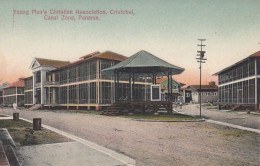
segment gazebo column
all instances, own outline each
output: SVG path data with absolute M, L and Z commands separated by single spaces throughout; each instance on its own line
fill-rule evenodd
M 117 84 L 117 89 L 119 88 L 119 72 L 117 72 L 117 80 L 116 78 Z M 117 102 L 119 99 L 119 93 L 118 95 L 119 90 L 117 90 L 117 98 Z
M 167 100 L 170 101 L 170 76 L 169 71 L 167 75 L 168 79 L 168 91 Z
M 117 88 L 116 79 L 117 81 L 116 76 L 116 72 L 114 72 L 114 85 L 115 91 L 114 89 L 115 95 L 115 103 L 117 100 Z
M 170 90 L 171 102 L 172 100 L 172 72 L 170 70 Z
M 132 93 L 131 89 L 132 89 L 131 85 L 132 73 L 129 73 L 129 85 L 128 96 L 128 100 L 131 101 L 132 99 Z
M 155 74 L 153 72 L 153 78 L 152 76 L 153 82 L 153 84 L 156 84 Z
M 131 99 L 136 99 L 134 98 L 135 96 L 135 76 L 133 72 L 132 77 L 132 95 Z

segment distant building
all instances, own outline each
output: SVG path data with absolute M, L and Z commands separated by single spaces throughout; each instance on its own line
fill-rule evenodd
M 214 83 L 216 82 L 209 82 L 209 85 L 201 85 L 201 101 L 202 103 L 209 102 L 217 102 L 218 100 L 218 86 Z M 200 85 L 191 85 L 187 87 L 187 90 L 190 90 L 190 92 L 187 92 L 186 95 L 191 94 L 191 98 L 193 102 L 198 103 L 200 101 L 199 99 Z
M 219 98 L 220 108 L 227 106 L 232 107 L 231 109 L 235 110 L 239 106 L 248 106 L 255 107 L 255 109 L 259 109 L 260 99 L 260 51 L 255 53 L 238 62 L 233 64 L 214 74 L 214 75 L 218 75 L 219 85 Z
M 5 87 L 3 91 L 3 105 L 8 106 L 12 105 L 13 103 L 17 103 L 18 106 L 22 106 L 24 103 L 24 80 L 22 79 L 20 79 L 16 81 Z
M 0 85 L 0 106 L 3 105 L 3 91 L 5 87 L 9 85 L 9 83 L 2 83 L 4 84 Z
M 185 103 L 190 103 L 192 100 L 192 93 L 191 89 L 183 88 L 183 98 Z
M 177 102 L 179 100 L 184 100 L 182 99 L 183 95 L 183 90 L 182 92 L 181 87 L 185 85 L 186 84 L 180 83 L 176 81 L 172 78 L 172 95 L 169 95 L 168 90 L 168 78 L 166 77 L 160 77 L 162 78 L 157 78 L 156 80 L 156 84 L 160 84 L 161 88 L 161 95 L 162 95 L 161 99 L 165 101 L 170 97 L 173 102 Z
M 34 99 L 33 92 L 33 78 L 31 75 L 30 77 L 24 78 L 25 85 L 24 90 L 24 105 L 28 107 L 32 105 L 33 105 L 33 97 Z

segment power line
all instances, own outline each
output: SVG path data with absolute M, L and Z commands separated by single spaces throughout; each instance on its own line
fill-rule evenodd
M 202 43 L 207 40 L 205 39 L 198 39 L 200 42 L 200 44 L 196 45 L 200 47 L 200 51 L 196 51 L 198 52 L 197 56 L 199 57 L 197 58 L 196 58 L 199 63 L 200 67 L 199 65 L 200 73 L 200 87 L 199 94 L 200 110 L 200 119 L 201 117 L 201 85 L 202 71 L 201 73 L 202 69 L 202 63 L 206 63 L 204 62 L 208 59 L 204 58 L 206 52 L 204 50 L 203 52 L 203 47 L 207 46 Z

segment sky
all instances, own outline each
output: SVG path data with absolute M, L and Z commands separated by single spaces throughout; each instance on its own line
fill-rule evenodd
M 39 0 L 26 0 L 22 1 L 6 0 L 1 0 L 0 11 L 0 83 L 14 81 L 21 77 L 26 77 L 32 75 L 29 67 L 34 57 L 38 57 L 50 59 L 75 61 L 82 56 L 95 51 L 103 52 L 109 50 L 129 57 L 130 56 L 141 50 L 145 50 L 162 59 L 167 61 L 172 64 L 185 68 L 185 70 L 182 74 L 174 76 L 176 80 L 188 85 L 199 83 L 199 65 L 195 59 L 198 50 L 199 38 L 205 38 L 205 48 L 207 61 L 202 68 L 202 83 L 205 84 L 210 81 L 217 81 L 217 77 L 212 75 L 222 69 L 260 50 L 260 13 L 259 11 L 260 1 L 256 0 L 166 0 L 162 1 L 156 0 L 101 0 L 97 1 L 83 0 L 68 0 L 64 1 L 52 0 L 41 1 Z M 104 15 L 90 15 L 93 16 L 99 16 L 99 20 L 78 20 L 78 15 L 74 13 L 77 9 L 82 10 L 103 10 L 108 13 Z M 61 14 L 58 20 L 44 20 L 44 17 L 53 16 L 57 15 L 49 13 L 51 9 L 60 10 L 72 10 L 75 20 L 67 21 L 61 20 Z M 110 14 L 110 10 L 133 10 L 134 14 L 127 15 L 119 14 Z M 47 14 L 31 14 L 34 9 L 47 11 Z M 13 10 L 22 11 L 28 11 L 29 15 L 23 14 L 14 14 Z

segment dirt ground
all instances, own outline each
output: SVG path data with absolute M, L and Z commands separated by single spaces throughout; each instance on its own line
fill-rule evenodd
M 39 117 L 43 118 L 43 123 L 62 130 L 101 145 L 130 156 L 136 160 L 137 165 L 146 166 L 151 166 L 196 165 L 204 166 L 219 165 L 234 165 L 253 166 L 260 165 L 260 135 L 204 122 L 145 122 L 135 121 L 127 118 L 111 117 L 96 115 L 69 113 L 61 113 L 46 111 L 33 111 L 21 110 L 21 117 L 31 119 L 35 117 Z M 12 114 L 11 110 L 6 109 L 2 110 L 0 108 L 0 113 L 5 113 Z

